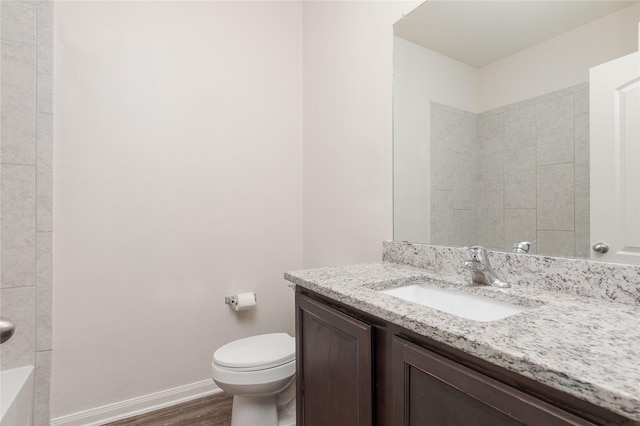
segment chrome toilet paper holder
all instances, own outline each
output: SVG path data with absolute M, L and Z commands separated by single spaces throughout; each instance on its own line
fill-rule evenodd
M 226 295 L 224 296 L 225 304 L 232 305 L 237 305 L 238 301 L 237 294 L 234 294 L 230 295 Z M 255 293 L 254 294 L 254 298 L 257 303 L 257 297 Z

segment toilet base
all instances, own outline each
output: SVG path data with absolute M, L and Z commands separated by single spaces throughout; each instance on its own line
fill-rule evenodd
M 231 426 L 295 426 L 296 420 L 295 402 L 287 404 L 278 411 L 276 403 L 276 395 L 255 397 L 257 396 L 245 396 L 235 395 L 233 398 Z
M 278 426 L 296 426 L 296 416 L 295 403 L 289 407 L 285 409 L 281 409 L 278 413 Z
M 233 399 L 231 426 L 251 426 L 255 425 L 274 426 L 278 426 L 278 418 L 275 400 L 275 395 L 267 396 L 245 396 L 235 395 Z

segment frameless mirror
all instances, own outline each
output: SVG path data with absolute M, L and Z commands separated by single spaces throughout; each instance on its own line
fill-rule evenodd
M 640 145 L 638 133 L 639 68 L 638 43 L 640 8 L 639 1 L 445 1 L 429 0 L 394 24 L 394 240 L 440 245 L 457 246 L 479 244 L 495 250 L 513 251 L 514 244 L 531 241 L 529 253 L 640 264 Z M 607 242 L 608 253 L 594 252 L 594 245 Z

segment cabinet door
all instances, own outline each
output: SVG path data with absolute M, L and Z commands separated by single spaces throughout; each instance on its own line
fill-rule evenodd
M 297 414 L 299 426 L 341 426 L 372 426 L 372 349 L 371 326 L 305 296 L 297 293 L 296 298 L 297 362 Z
M 548 426 L 561 425 L 588 425 L 592 424 L 533 397 L 398 337 L 394 335 L 393 348 L 394 404 L 394 424 L 398 426 L 402 425 L 425 426 L 464 426 L 468 425 L 481 426 L 542 425 Z

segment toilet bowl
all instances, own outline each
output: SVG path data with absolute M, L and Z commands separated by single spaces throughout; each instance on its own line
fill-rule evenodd
M 295 339 L 284 332 L 253 336 L 237 340 L 227 344 L 215 351 L 211 365 L 211 374 L 214 381 L 223 391 L 233 395 L 232 418 L 231 426 L 295 426 Z

